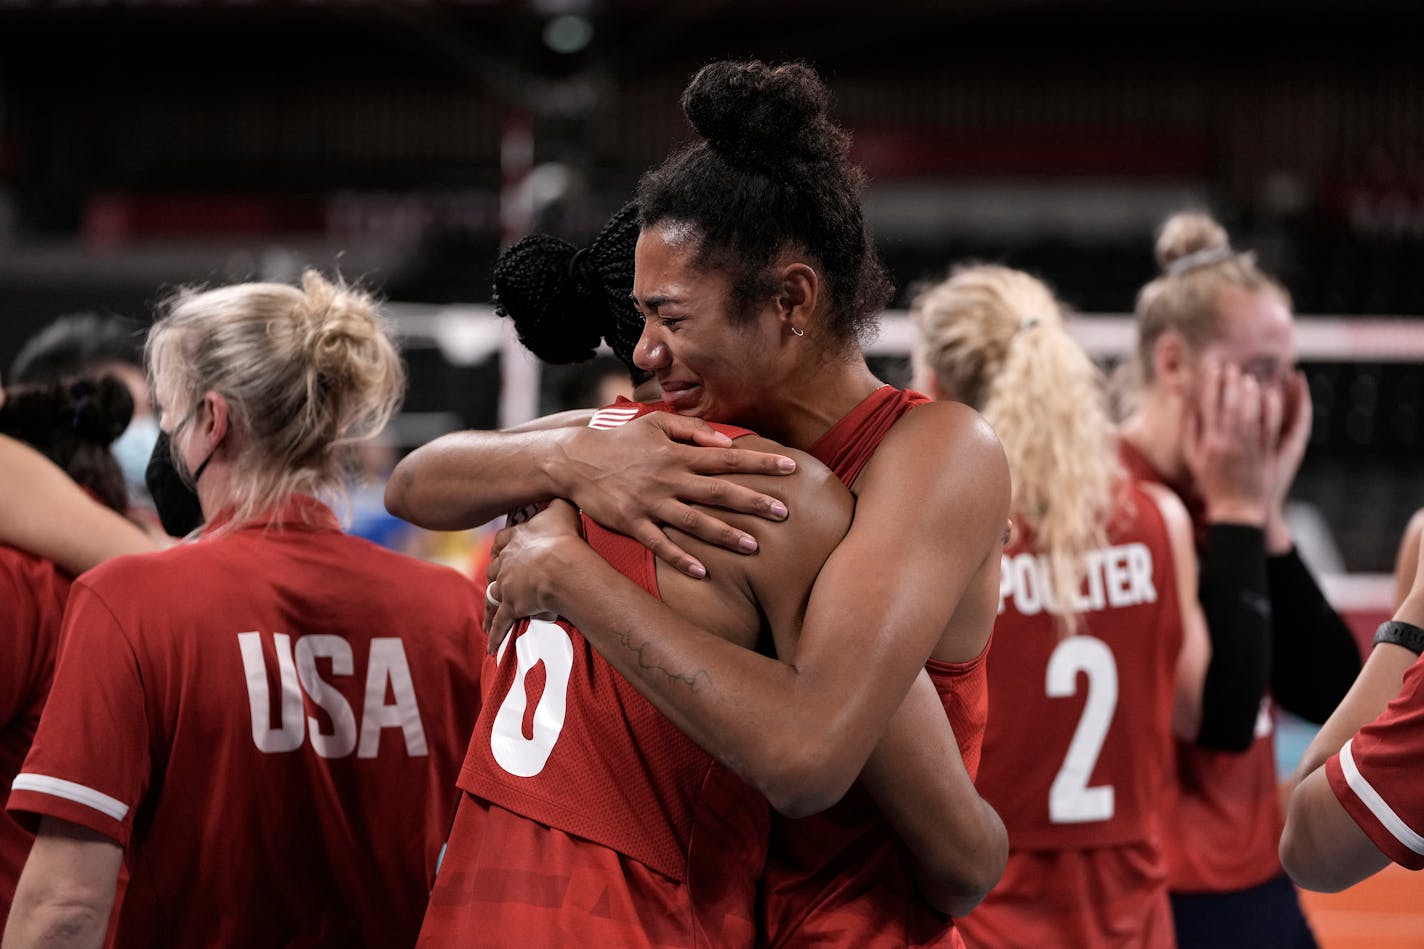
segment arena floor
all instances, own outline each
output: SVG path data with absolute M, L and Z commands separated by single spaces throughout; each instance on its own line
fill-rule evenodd
M 1379 874 L 1339 894 L 1302 893 L 1302 902 L 1322 949 L 1419 949 L 1424 946 L 1424 874 L 1409 871 L 1392 864 Z

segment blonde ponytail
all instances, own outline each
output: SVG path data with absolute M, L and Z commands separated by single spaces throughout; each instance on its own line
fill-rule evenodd
M 1013 479 L 1012 509 L 1016 520 L 1031 533 L 1034 546 L 1047 557 L 1063 630 L 1077 628 L 1072 596 L 1061 592 L 1078 590 L 1085 578 L 1085 554 L 1103 544 L 1120 474 L 1114 428 L 1108 414 L 1102 372 L 1067 333 L 1060 306 L 1044 283 L 1025 273 L 996 265 L 958 267 L 949 279 L 921 294 L 913 306 L 918 361 L 935 374 L 944 391 L 978 409 L 996 430 L 1008 456 Z

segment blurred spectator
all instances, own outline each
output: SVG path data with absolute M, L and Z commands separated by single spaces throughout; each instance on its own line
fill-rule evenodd
M 26 342 L 13 362 L 10 372 L 11 384 L 61 382 L 83 376 L 112 375 L 128 388 L 132 401 L 132 418 L 127 428 L 111 447 L 122 471 L 134 513 L 151 513 L 152 503 L 144 477 L 158 433 L 142 357 L 143 326 L 117 316 L 86 312 L 62 316 Z M 149 515 L 144 521 L 153 526 L 156 520 Z

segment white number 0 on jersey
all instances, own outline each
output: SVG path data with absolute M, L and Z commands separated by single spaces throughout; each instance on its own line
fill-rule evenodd
M 1087 695 L 1082 716 L 1071 740 L 1064 761 L 1051 785 L 1049 795 L 1049 817 L 1054 824 L 1080 823 L 1107 820 L 1114 814 L 1114 790 L 1112 786 L 1088 787 L 1088 781 L 1096 765 L 1114 713 L 1118 696 L 1118 677 L 1113 652 L 1102 640 L 1086 635 L 1073 635 L 1060 642 L 1051 655 L 1046 674 L 1046 688 L 1048 697 L 1068 697 L 1077 693 L 1077 673 L 1084 672 L 1087 678 Z
M 521 777 L 533 777 L 544 768 L 564 725 L 567 703 L 567 693 L 573 660 L 573 645 L 566 631 L 555 623 L 532 618 L 528 627 L 515 643 L 516 674 L 509 691 L 500 706 L 492 726 L 491 749 L 495 761 L 508 773 Z M 527 709 L 526 677 L 540 661 L 544 663 L 546 676 L 545 687 L 533 711 L 531 737 L 524 736 L 524 721 Z M 501 647 L 499 661 L 503 663 L 511 634 Z

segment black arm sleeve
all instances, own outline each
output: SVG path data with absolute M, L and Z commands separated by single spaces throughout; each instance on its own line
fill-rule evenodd
M 1267 564 L 1272 613 L 1273 653 L 1271 667 L 1271 688 L 1276 701 L 1287 710 L 1315 724 L 1324 723 L 1348 691 L 1362 668 L 1360 647 L 1345 621 L 1331 606 L 1293 547 L 1287 554 L 1270 557 Z
M 1201 725 L 1196 744 L 1212 750 L 1242 752 L 1251 746 L 1260 705 L 1266 690 L 1271 662 L 1271 607 L 1263 531 L 1257 527 L 1233 524 L 1212 524 L 1208 526 L 1205 551 L 1201 558 L 1198 594 L 1209 633 L 1212 650 L 1203 688 Z

